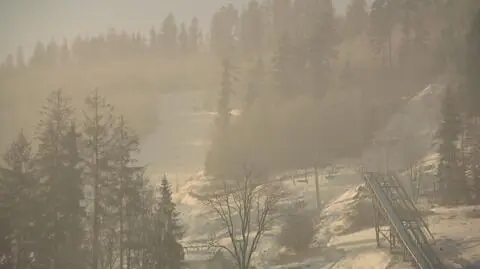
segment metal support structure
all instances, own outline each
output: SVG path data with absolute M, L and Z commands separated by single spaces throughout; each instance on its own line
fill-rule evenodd
M 207 252 L 212 251 L 212 248 L 216 248 L 215 249 L 218 247 L 213 247 L 210 245 L 192 245 L 188 246 L 183 246 L 185 253 L 192 252 Z
M 420 213 L 396 176 L 392 175 L 375 173 L 364 173 L 364 179 L 371 194 L 374 210 L 374 222 L 377 244 L 380 247 L 380 234 L 389 244 L 390 252 L 395 253 L 399 252 L 403 253 L 404 259 L 409 258 L 419 269 L 442 269 L 444 266 L 433 249 L 430 244 L 435 241 Z M 388 225 L 381 227 L 382 219 Z

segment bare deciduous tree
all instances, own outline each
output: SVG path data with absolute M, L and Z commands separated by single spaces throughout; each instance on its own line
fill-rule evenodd
M 228 244 L 223 244 L 216 240 L 216 235 L 210 242 L 211 247 L 223 249 L 231 255 L 236 264 L 236 268 L 243 269 L 247 269 L 251 268 L 252 256 L 256 250 L 262 237 L 267 229 L 271 226 L 272 222 L 277 216 L 276 211 L 279 201 L 285 194 L 281 188 L 281 184 L 277 182 L 273 183 L 264 182 L 261 185 L 258 179 L 262 177 L 246 171 L 240 180 L 223 180 L 224 185 L 222 189 L 204 201 L 206 207 L 212 210 L 217 216 L 223 227 L 226 231 L 224 236 L 228 240 Z

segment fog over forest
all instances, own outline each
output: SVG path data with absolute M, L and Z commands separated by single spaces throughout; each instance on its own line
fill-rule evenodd
M 83 0 L 85 1 L 64 0 L 24 1 L 6 0 L 0 3 L 0 35 L 2 39 L 0 46 L 0 57 L 4 57 L 21 45 L 25 47 L 29 55 L 38 39 L 47 42 L 52 38 L 60 40 L 64 37 L 71 39 L 80 34 L 87 34 L 92 35 L 99 34 L 112 27 L 129 31 L 136 31 L 140 30 L 146 32 L 154 25 L 158 25 L 169 12 L 173 12 L 178 20 L 188 21 L 194 16 L 198 17 L 203 28 L 208 28 L 211 15 L 221 6 L 231 3 L 239 7 L 246 4 L 248 0 L 215 0 L 203 1 L 181 0 L 164 0 L 160 1 L 144 0 L 139 4 L 135 1 L 113 1 L 109 0 L 105 1 Z M 344 12 L 349 0 L 335 0 L 334 4 L 338 12 Z
M 95 269 L 272 268 L 323 257 L 322 268 L 355 254 L 346 247 L 340 252 L 329 245 L 338 236 L 374 228 L 378 235 L 380 222 L 373 217 L 372 201 L 383 207 L 384 220 L 400 238 L 401 245 L 421 268 L 420 253 L 436 269 L 441 263 L 427 242 L 411 239 L 419 249 L 416 254 L 398 229 L 411 229 L 403 224 L 394 223 L 390 214 L 402 217 L 406 209 L 413 211 L 418 225 L 425 225 L 417 208 L 480 206 L 480 78 L 480 0 L 203 0 L 83 1 L 63 0 L 27 1 L 5 0 L 0 6 L 0 269 Z M 406 188 L 408 207 L 389 211 L 384 203 L 394 203 L 395 198 L 380 200 L 373 181 L 377 180 L 381 189 L 389 179 Z M 332 229 L 331 205 L 344 196 L 354 197 L 348 208 L 369 202 L 368 215 L 363 208 L 348 209 L 348 224 Z

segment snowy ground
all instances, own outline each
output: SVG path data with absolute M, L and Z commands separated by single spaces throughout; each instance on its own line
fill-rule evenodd
M 404 110 L 393 116 L 388 125 L 376 135 L 376 143 L 370 148 L 366 150 L 361 160 L 345 163 L 337 176 L 331 180 L 326 180 L 323 174 L 320 184 L 320 197 L 324 203 L 322 212 L 315 218 L 318 229 L 311 251 L 306 257 L 298 258 L 280 265 L 272 266 L 282 249 L 276 244 L 275 238 L 279 231 L 280 222 L 266 234 L 254 258 L 258 268 L 281 268 L 300 269 L 304 268 L 327 269 L 405 269 L 411 267 L 390 255 L 387 250 L 376 248 L 375 235 L 372 226 L 372 205 L 364 190 L 360 186 L 362 179 L 355 169 L 361 164 L 371 171 L 382 171 L 386 167 L 396 170 L 402 167 L 413 158 L 424 159 L 425 170 L 433 170 L 436 160 L 432 145 L 432 138 L 440 119 L 440 107 L 443 88 L 437 85 L 430 85 L 409 101 Z M 198 110 L 204 97 L 202 92 L 196 91 L 162 96 L 159 111 L 161 125 L 156 132 L 142 142 L 146 149 L 138 157 L 142 162 L 162 165 L 154 166 L 152 174 L 168 172 L 174 184 L 178 183 L 174 197 L 188 230 L 183 243 L 187 245 L 201 245 L 222 228 L 211 214 L 202 205 L 195 195 L 208 193 L 208 181 L 200 173 L 187 180 L 191 173 L 201 167 L 207 146 L 206 142 L 213 116 Z M 438 240 L 438 248 L 442 252 L 441 256 L 452 263 L 465 264 L 469 261 L 480 260 L 480 214 L 470 207 L 449 209 L 443 208 L 432 208 L 433 213 L 427 220 L 433 233 Z M 290 199 L 292 203 L 300 199 L 306 202 L 308 208 L 314 209 L 316 205 L 314 180 L 310 175 L 307 183 L 289 180 L 282 182 L 292 193 Z
M 254 258 L 258 268 L 283 268 L 298 269 L 307 268 L 330 269 L 402 269 L 413 268 L 409 264 L 396 257 L 392 257 L 387 249 L 377 249 L 372 221 L 372 206 L 365 189 L 359 187 L 363 182 L 356 169 L 360 163 L 370 171 L 382 171 L 386 167 L 395 170 L 405 167 L 405 162 L 412 158 L 424 159 L 425 170 L 434 170 L 436 159 L 433 150 L 433 135 L 440 120 L 440 101 L 443 90 L 441 86 L 431 85 L 410 100 L 404 110 L 395 115 L 385 129 L 379 132 L 376 136 L 380 144 L 386 144 L 383 140 L 398 135 L 397 139 L 388 143 L 388 147 L 375 145 L 366 151 L 362 159 L 345 164 L 334 179 L 327 181 L 323 175 L 320 184 L 320 196 L 324 203 L 322 212 L 315 218 L 319 229 L 309 255 L 280 265 L 272 266 L 282 251 L 276 243 L 275 238 L 279 231 L 279 223 L 265 235 Z M 456 208 L 437 208 L 427 204 L 433 212 L 426 220 L 438 241 L 436 247 L 446 262 L 456 268 L 473 261 L 480 260 L 480 207 L 476 210 L 470 207 Z M 208 193 L 208 180 L 198 174 L 183 183 L 175 196 L 184 221 L 189 228 L 184 243 L 192 245 L 205 243 L 211 235 L 221 230 L 213 215 L 206 211 L 194 194 Z M 292 203 L 301 199 L 306 202 L 309 208 L 316 208 L 315 185 L 311 175 L 307 183 L 290 180 L 283 181 L 284 186 L 293 193 L 290 199 Z M 415 152 L 404 152 L 412 147 Z M 410 186 L 406 184 L 407 192 Z
M 372 227 L 371 204 L 365 189 L 360 186 L 361 180 L 359 175 L 349 170 L 343 170 L 331 181 L 321 180 L 320 194 L 326 203 L 317 223 L 320 229 L 312 246 L 312 251 L 317 251 L 303 260 L 275 266 L 271 265 L 282 249 L 276 244 L 275 237 L 279 230 L 278 226 L 267 233 L 260 246 L 255 259 L 260 268 L 282 268 L 299 269 L 304 268 L 335 269 L 403 269 L 412 268 L 410 264 L 391 256 L 387 248 L 379 250 L 376 246 L 374 231 Z M 454 268 L 472 261 L 480 260 L 480 208 L 467 207 L 447 209 L 432 207 L 432 213 L 426 220 L 438 241 L 437 248 L 448 264 L 458 264 Z M 176 196 L 181 212 L 189 212 L 183 215 L 185 223 L 189 225 L 189 232 L 187 233 L 186 244 L 201 244 L 208 240 L 209 236 L 221 229 L 213 220 L 215 216 L 206 214 L 205 210 L 195 198 L 191 197 L 188 193 L 194 190 L 201 190 L 200 186 L 206 181 L 199 177 L 187 182 Z M 293 191 L 292 201 L 301 198 L 311 207 L 315 207 L 315 187 L 311 177 L 308 184 L 285 181 L 285 186 Z

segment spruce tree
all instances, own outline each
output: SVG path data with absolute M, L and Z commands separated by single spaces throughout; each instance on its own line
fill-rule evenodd
M 149 44 L 148 42 L 149 47 L 152 52 L 156 52 L 158 47 L 158 37 L 154 27 L 152 27 L 149 33 Z
M 231 110 L 230 107 L 230 101 L 233 91 L 232 83 L 235 78 L 233 75 L 234 68 L 228 60 L 224 60 L 220 94 L 217 106 L 217 116 L 215 122 L 213 133 L 213 142 L 211 147 L 207 153 L 205 160 L 205 169 L 208 174 L 218 172 L 219 167 L 218 162 L 222 150 L 222 146 L 225 140 L 230 123 Z
M 42 111 L 44 118 L 38 126 L 38 135 L 39 145 L 36 157 L 36 174 L 45 186 L 45 200 L 47 209 L 44 216 L 44 239 L 42 251 L 45 256 L 37 257 L 43 265 L 51 263 L 58 267 L 67 267 L 74 268 L 71 258 L 78 256 L 82 241 L 80 240 L 83 229 L 80 225 L 83 214 L 79 204 L 83 199 L 83 186 L 78 165 L 79 158 L 76 139 L 77 135 L 73 123 L 73 109 L 69 99 L 64 94 L 62 90 L 58 90 L 51 93 L 47 99 L 47 104 Z
M 83 151 L 84 157 L 86 179 L 88 179 L 92 192 L 93 207 L 92 212 L 92 246 L 91 250 L 92 256 L 92 268 L 96 269 L 100 266 L 99 262 L 100 244 L 100 238 L 104 223 L 112 218 L 108 206 L 112 204 L 112 173 L 111 164 L 113 152 L 115 146 L 115 131 L 116 119 L 113 114 L 113 107 L 106 102 L 105 98 L 100 96 L 97 89 L 85 100 L 87 107 L 85 113 L 83 133 L 84 147 Z
M 346 30 L 347 38 L 354 39 L 365 32 L 368 27 L 368 17 L 369 15 L 367 9 L 367 0 L 350 0 L 349 4 L 347 7 L 345 18 L 346 22 Z
M 480 9 L 479 9 L 476 16 L 473 21 L 471 25 L 470 30 L 467 37 L 466 64 L 466 96 L 465 100 L 468 100 L 468 113 L 470 118 L 480 118 L 480 107 L 478 106 L 480 99 L 480 78 L 478 75 L 478 70 L 480 70 Z
M 14 230 L 12 218 L 13 218 L 13 205 L 12 201 L 16 198 L 11 194 L 9 183 L 8 175 L 6 175 L 7 171 L 0 167 L 0 257 L 3 257 L 0 260 L 0 269 L 7 269 L 14 268 L 14 263 L 13 242 Z
M 264 38 L 264 20 L 261 7 L 257 0 L 251 0 L 248 4 L 248 8 L 242 13 L 241 20 L 241 27 L 240 36 L 245 56 L 254 55 L 252 56 L 258 57 L 261 55 L 263 42 Z
M 230 119 L 230 100 L 233 93 L 232 83 L 234 78 L 233 73 L 234 68 L 228 60 L 223 61 L 223 72 L 221 86 L 221 90 L 220 95 L 217 106 L 217 111 L 218 115 L 216 125 L 216 129 L 219 135 L 222 136 L 224 135 L 229 125 Z
M 254 68 L 251 71 L 250 77 L 250 81 L 248 85 L 247 92 L 245 97 L 244 106 L 244 110 L 247 111 L 253 104 L 261 94 L 262 89 L 265 85 L 264 84 L 264 72 L 265 72 L 263 63 L 262 59 L 258 59 L 256 63 Z
M 128 183 L 127 189 L 125 190 L 124 223 L 123 250 L 125 258 L 125 263 L 127 268 L 135 268 L 134 263 L 140 260 L 139 257 L 151 260 L 152 247 L 151 243 L 153 223 L 152 222 L 152 210 L 155 204 L 153 194 L 153 188 L 150 186 L 148 177 L 145 176 L 145 169 L 141 169 L 140 171 L 136 172 L 133 178 Z
M 36 67 L 40 68 L 45 66 L 46 62 L 46 52 L 45 45 L 41 42 L 37 42 L 37 43 L 35 46 L 33 54 L 31 58 L 30 59 L 29 66 Z
M 457 151 L 457 144 L 459 136 L 461 132 L 461 122 L 460 117 L 455 107 L 455 97 L 451 89 L 447 88 L 442 107 L 443 120 L 437 133 L 437 138 L 439 141 L 438 152 L 440 159 L 438 173 L 440 180 L 440 195 L 442 202 L 449 204 L 462 201 L 465 201 L 466 197 L 468 195 L 465 179 L 462 175 L 458 160 Z
M 175 52 L 177 48 L 178 42 L 177 37 L 178 39 L 178 30 L 174 16 L 171 12 L 164 20 L 162 24 L 161 36 L 160 40 L 163 48 L 166 52 L 171 53 Z
M 392 46 L 392 36 L 393 30 L 395 23 L 393 16 L 393 8 L 391 2 L 387 0 L 375 0 L 372 4 L 369 19 L 369 36 L 371 40 L 371 44 L 372 50 L 375 55 L 379 55 L 381 58 L 382 65 L 392 67 L 393 63 Z
M 179 218 L 179 213 L 176 209 L 176 205 L 172 200 L 172 195 L 171 186 L 165 174 L 161 182 L 160 191 L 160 198 L 157 209 L 157 220 L 163 229 L 160 228 L 158 236 L 161 238 L 160 243 L 163 252 L 162 256 L 166 266 L 165 268 L 180 269 L 180 263 L 184 258 L 183 248 L 181 246 L 178 241 L 184 236 L 184 230 Z
M 3 158 L 8 168 L 15 172 L 20 173 L 27 173 L 32 171 L 32 150 L 31 143 L 27 140 L 22 129 L 17 136 L 16 140 L 12 142 L 5 153 L 4 152 Z
M 38 182 L 33 178 L 31 145 L 21 130 L 15 141 L 12 142 L 3 156 L 7 169 L 0 168 L 0 252 L 0 256 L 6 257 L 4 261 L 0 263 L 0 268 L 8 269 L 17 266 L 24 266 L 30 262 L 27 252 L 36 252 L 36 248 L 28 243 L 35 242 L 39 239 L 34 234 L 35 228 L 31 224 L 36 223 L 39 218 L 38 211 L 36 206 L 38 199 Z
M 238 21 L 238 11 L 232 3 L 228 5 L 223 7 L 213 15 L 211 22 L 210 35 L 210 44 L 212 47 L 212 49 L 217 55 L 221 59 L 231 58 L 235 53 L 237 45 L 237 34 L 238 29 L 237 25 Z
M 41 186 L 34 174 L 33 160 L 33 156 L 30 143 L 21 131 L 14 142 L 9 146 L 7 151 L 4 155 L 4 160 L 9 170 L 2 173 L 4 181 L 2 185 L 6 192 L 10 194 L 13 199 L 4 198 L 8 199 L 7 207 L 10 214 L 9 218 L 13 233 L 9 239 L 15 242 L 13 253 L 15 257 L 13 264 L 18 268 L 23 268 L 33 262 L 30 253 L 37 255 L 41 249 L 41 241 L 40 235 L 44 228 L 42 220 L 42 215 L 43 211 Z
M 277 50 L 273 58 L 273 75 L 277 90 L 280 95 L 287 96 L 292 96 L 295 92 L 296 88 L 295 77 L 296 72 L 295 63 L 295 49 L 289 36 L 285 34 L 279 41 Z
M 116 179 L 110 187 L 115 190 L 114 204 L 110 205 L 110 208 L 114 208 L 118 215 L 118 222 L 119 230 L 118 234 L 119 248 L 119 263 L 121 268 L 123 268 L 126 254 L 125 249 L 126 234 L 128 233 L 127 211 L 128 204 L 136 200 L 136 197 L 140 195 L 141 190 L 135 181 L 136 174 L 142 170 L 142 167 L 136 166 L 136 160 L 131 156 L 135 153 L 138 153 L 139 149 L 139 139 L 128 127 L 125 122 L 123 117 L 120 118 L 115 129 L 115 147 L 112 156 L 113 179 Z
M 189 37 L 184 23 L 182 23 L 180 27 L 180 33 L 178 37 L 179 46 L 183 54 L 187 54 L 188 50 L 189 43 L 188 42 Z
M 200 40 L 199 23 L 198 18 L 194 17 L 196 18 L 193 18 L 189 27 L 188 34 L 188 47 L 190 52 L 194 53 L 198 52 L 198 48 Z
M 159 207 L 164 212 L 168 219 L 170 229 L 170 231 L 175 237 L 178 240 L 182 239 L 184 232 L 183 226 L 179 218 L 180 213 L 176 210 L 176 206 L 172 198 L 172 193 L 171 186 L 165 174 L 161 181 L 160 192 L 160 198 Z
M 59 56 L 59 61 L 62 66 L 67 66 L 70 62 L 70 49 L 66 40 L 65 38 L 59 50 L 60 55 Z
M 73 269 L 77 268 L 80 269 L 86 267 L 86 257 L 83 252 L 84 234 L 85 227 L 83 225 L 86 216 L 85 211 L 84 183 L 82 175 L 83 171 L 81 165 L 81 159 L 79 149 L 79 142 L 80 134 L 77 132 L 75 123 L 71 122 L 69 131 L 63 139 L 62 144 L 65 150 L 63 156 L 64 167 L 62 173 L 65 178 L 65 183 L 63 189 L 65 197 L 68 197 L 62 207 L 67 214 L 65 222 L 65 226 L 69 228 L 69 233 L 65 235 L 65 242 L 61 249 L 60 254 L 61 263 L 57 266 L 61 265 Z
M 308 41 L 307 51 L 309 51 L 308 56 L 307 55 L 310 76 L 309 78 L 310 84 L 308 87 L 311 95 L 316 97 L 321 98 L 325 95 L 331 83 L 330 79 L 332 72 L 331 62 L 336 58 L 337 54 L 336 47 L 340 41 L 338 33 L 335 24 L 333 3 L 330 0 L 322 2 L 320 6 L 320 11 L 319 18 L 315 21 L 313 33 Z
M 474 182 L 476 199 L 480 204 L 480 171 L 479 167 L 480 161 L 480 142 L 477 138 L 480 133 L 480 109 L 478 105 L 480 98 L 480 79 L 478 75 L 478 70 L 480 70 L 480 9 L 479 9 L 471 25 L 470 30 L 467 36 L 467 40 L 465 75 L 465 83 L 464 100 L 467 105 L 468 131 L 470 137 L 474 138 L 471 145 L 473 152 L 471 153 L 470 160 L 471 173 Z

